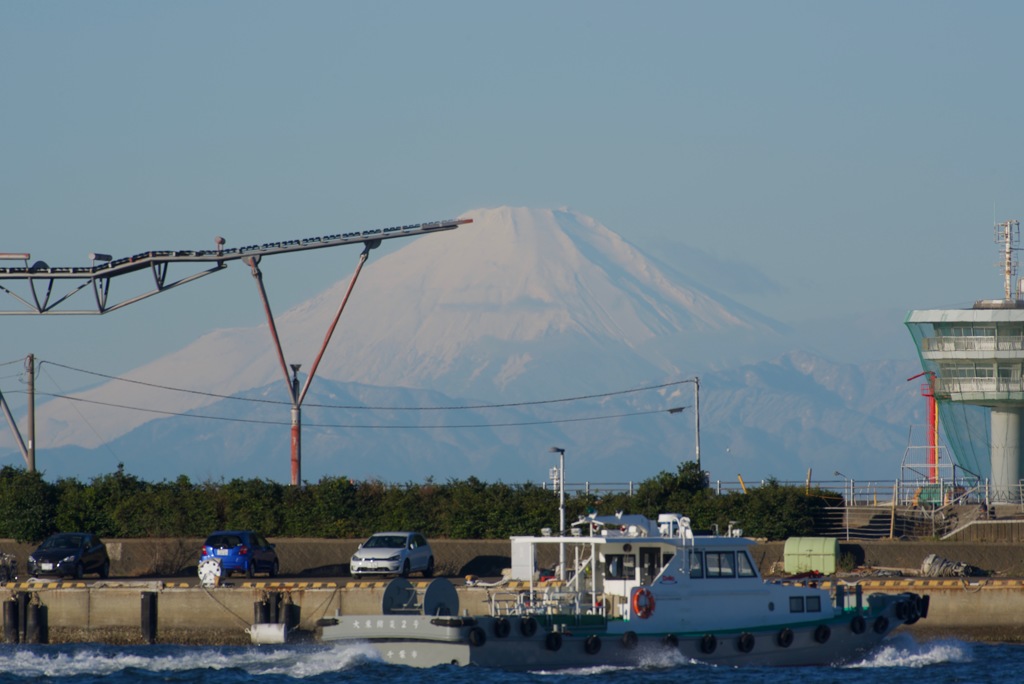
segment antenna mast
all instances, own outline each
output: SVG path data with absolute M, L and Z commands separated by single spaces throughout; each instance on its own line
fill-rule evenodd
M 1019 241 L 1019 230 L 1020 224 L 1019 220 L 1009 220 L 995 225 L 995 243 L 1002 243 L 1003 259 L 1001 264 L 997 264 L 1004 269 L 1004 295 L 1007 302 L 1015 301 L 1019 296 L 1014 290 L 1018 263 L 1014 253 L 1020 249 L 1017 245 Z

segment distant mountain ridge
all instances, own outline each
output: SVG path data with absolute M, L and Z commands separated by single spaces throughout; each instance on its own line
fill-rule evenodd
M 702 376 L 702 439 L 708 452 L 776 477 L 802 471 L 809 462 L 859 455 L 867 446 L 897 460 L 914 406 L 904 382 L 883 387 L 873 373 L 889 372 L 834 364 L 814 355 L 794 353 L 785 327 L 657 263 L 594 219 L 572 211 L 502 207 L 468 212 L 474 223 L 454 231 L 417 239 L 366 266 L 315 379 L 303 413 L 304 475 L 335 474 L 396 480 L 475 475 L 483 479 L 538 479 L 548 445 L 557 442 L 585 457 L 594 477 L 642 479 L 693 454 L 690 421 L 673 416 L 627 417 L 689 402 L 692 385 L 561 407 L 530 404 L 497 419 L 491 410 L 439 412 L 375 412 L 368 426 L 315 404 L 364 403 L 381 406 L 526 402 L 607 392 Z M 260 406 L 192 392 L 162 392 L 145 385 L 112 381 L 80 394 L 81 399 L 175 412 L 213 413 L 237 420 L 259 417 L 255 424 L 180 417 L 162 418 L 85 403 L 51 402 L 37 410 L 41 449 L 59 449 L 95 465 L 116 457 L 136 473 L 218 478 L 237 472 L 287 479 L 287 409 L 284 403 Z M 288 400 L 266 323 L 248 328 L 214 330 L 182 349 L 127 374 L 131 380 L 216 394 Z M 309 364 L 348 283 L 346 279 L 276 318 L 287 360 Z M 626 417 L 576 422 L 550 422 L 609 415 Z M 434 427 L 443 422 L 480 427 Z

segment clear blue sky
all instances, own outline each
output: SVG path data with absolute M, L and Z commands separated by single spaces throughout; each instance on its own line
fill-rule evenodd
M 642 248 L 659 249 L 670 239 L 735 264 L 736 271 L 760 272 L 778 287 L 762 297 L 736 287 L 735 298 L 787 323 L 815 316 L 832 307 L 856 312 L 961 305 L 1002 294 L 992 221 L 1024 217 L 1024 145 L 1021 76 L 1024 4 L 1009 2 L 587 2 L 0 2 L 0 251 L 29 252 L 52 265 L 86 265 L 91 250 L 124 256 L 152 249 L 206 249 L 222 234 L 232 246 L 446 218 L 472 208 L 500 205 L 563 206 L 591 215 Z M 214 327 L 263 323 L 262 310 L 248 271 L 236 268 L 101 318 L 1 317 L 0 361 L 37 356 L 116 374 L 176 349 Z M 264 263 L 271 298 L 278 313 L 350 273 L 359 250 L 352 247 Z

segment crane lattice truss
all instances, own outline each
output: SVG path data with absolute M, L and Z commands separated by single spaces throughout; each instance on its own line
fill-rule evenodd
M 41 260 L 29 265 L 30 254 L 3 254 L 4 258 L 23 259 L 24 267 L 0 267 L 0 291 L 10 296 L 2 301 L 18 303 L 7 308 L 0 305 L 0 315 L 93 315 L 104 314 L 226 268 L 227 262 L 242 259 L 257 259 L 267 255 L 297 252 L 336 246 L 358 244 L 374 246 L 383 240 L 450 230 L 467 223 L 473 219 L 455 219 L 445 221 L 399 226 L 225 249 L 222 240 L 218 238 L 216 249 L 192 251 L 152 251 L 84 267 L 51 267 Z M 155 283 L 153 289 L 111 303 L 111 282 L 114 277 L 149 270 Z M 92 290 L 95 307 L 72 309 L 68 303 L 73 296 L 88 288 Z M 171 264 L 201 269 L 174 279 L 168 278 Z M 19 282 L 26 290 L 19 294 L 12 289 L 14 282 Z

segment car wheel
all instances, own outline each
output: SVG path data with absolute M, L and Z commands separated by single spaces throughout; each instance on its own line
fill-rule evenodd
M 75 565 L 74 572 L 74 579 L 82 579 L 84 575 L 84 569 L 83 564 L 80 562 Z
M 245 573 L 248 578 L 253 578 L 255 573 L 255 559 L 251 559 L 246 569 Z
M 355 580 L 356 580 L 360 579 L 361 575 L 361 573 L 357 572 L 351 572 L 351 577 Z
M 273 563 L 269 572 L 269 577 L 277 577 L 280 571 L 279 562 L 276 558 Z
M 423 572 L 423 578 L 431 578 L 434 573 L 434 567 L 435 565 L 434 558 L 431 556 L 428 561 L 427 567 Z
M 406 559 L 403 564 L 400 574 L 401 577 L 408 577 L 410 573 L 411 569 L 410 560 Z
M 109 577 L 110 567 L 110 560 L 105 560 L 99 571 L 99 577 L 102 579 L 106 579 Z

